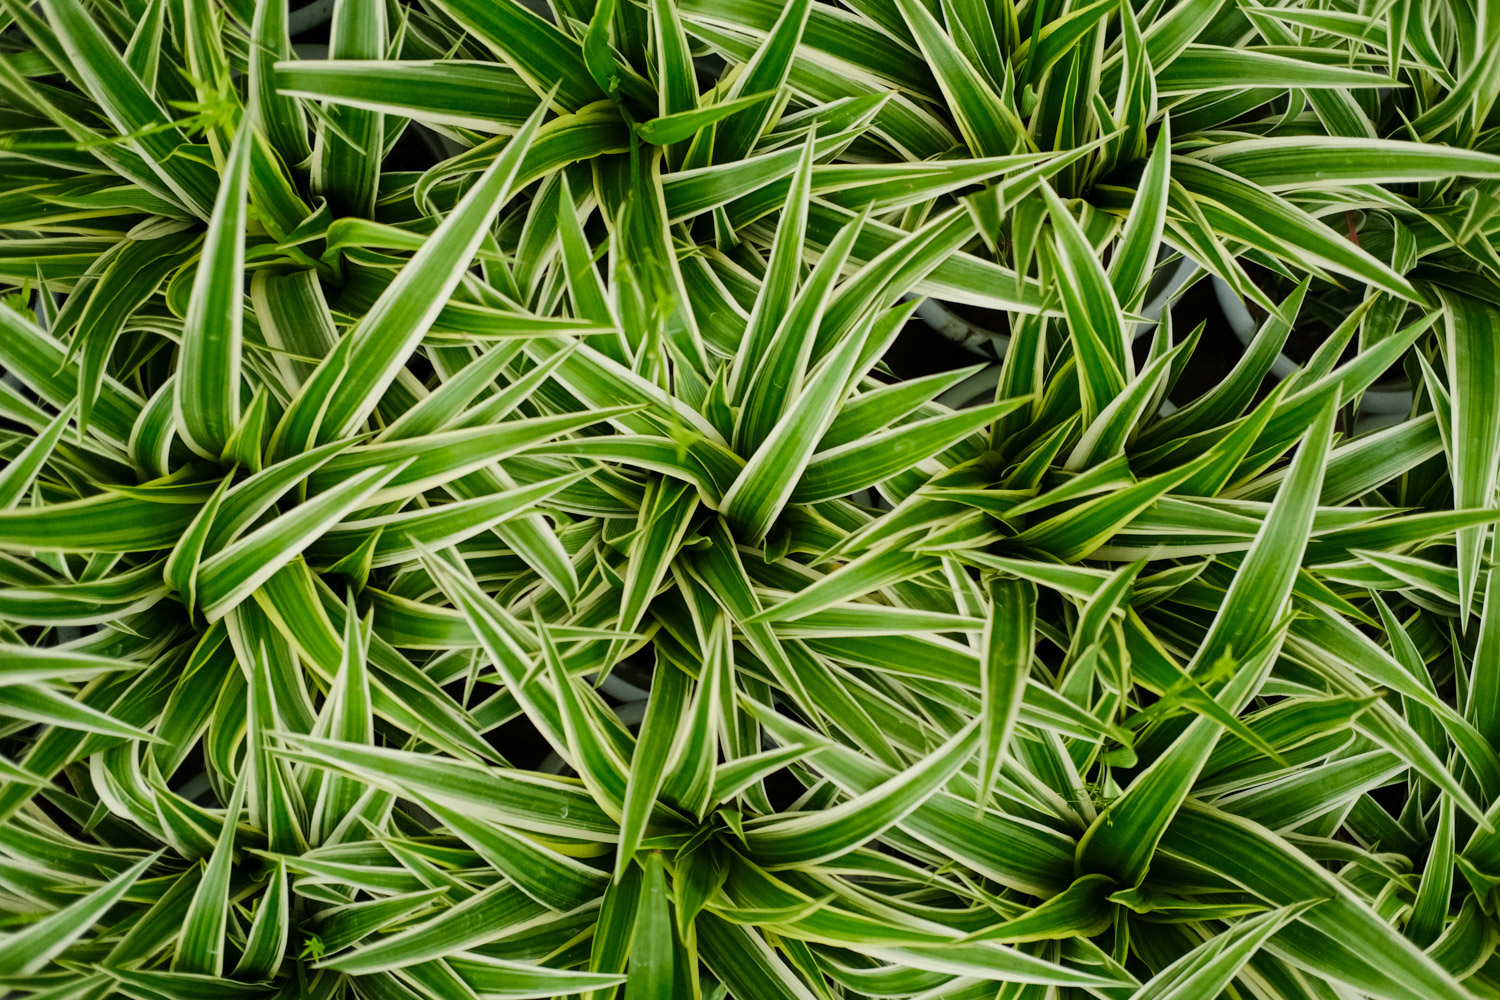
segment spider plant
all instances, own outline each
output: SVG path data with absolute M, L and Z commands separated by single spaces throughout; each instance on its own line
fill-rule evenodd
M 1093 0 L 336 0 L 323 59 L 295 59 L 286 0 L 0 0 L 0 456 L 0 989 L 27 998 L 510 998 L 832 1000 L 836 998 L 1446 1000 L 1500 996 L 1500 577 L 1493 570 L 1500 435 L 1500 111 L 1500 16 L 1469 0 Z M 992 401 L 955 411 L 937 400 L 977 368 L 913 375 L 890 362 L 892 345 L 937 336 L 908 320 L 926 296 L 998 312 L 1007 342 Z M 1145 305 L 1215 279 L 1256 310 L 1258 330 L 1206 389 L 1183 377 L 1224 342 L 1223 319 L 1154 322 Z M 1355 420 L 1363 394 L 1393 374 L 1413 387 L 1410 410 L 1376 428 Z

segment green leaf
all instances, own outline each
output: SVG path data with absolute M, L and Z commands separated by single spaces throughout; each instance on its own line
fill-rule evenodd
M 1402 299 L 1419 303 L 1423 298 L 1409 280 L 1285 199 L 1241 179 L 1224 169 L 1185 157 L 1176 157 L 1172 165 L 1173 183 L 1181 184 L 1194 200 L 1208 222 L 1222 236 L 1242 242 L 1318 275 L 1325 272 L 1367 283 Z
M 1453 801 L 1445 796 L 1439 802 L 1439 818 L 1432 851 L 1428 859 L 1406 929 L 1406 936 L 1420 947 L 1429 948 L 1441 934 L 1450 906 L 1449 897 L 1452 889 L 1454 856 Z
M 729 89 L 729 96 L 734 99 L 750 94 L 779 92 L 788 79 L 797 50 L 802 42 L 811 12 L 817 6 L 810 0 L 790 0 L 782 8 L 763 42 L 741 69 Z M 738 160 L 747 155 L 776 112 L 775 101 L 763 99 L 757 108 L 740 112 L 714 131 L 713 160 L 720 163 Z
M 290 917 L 288 880 L 285 863 L 279 861 L 269 877 L 270 884 L 257 903 L 254 920 L 239 960 L 233 971 L 233 975 L 256 979 L 270 979 L 278 968 L 285 953 L 292 925 Z
M 213 461 L 220 458 L 240 418 L 246 209 L 252 129 L 246 123 L 237 132 L 215 203 L 194 281 L 184 325 L 176 404 L 183 440 L 197 453 Z
M 1277 952 L 1299 965 L 1364 993 L 1394 1000 L 1417 1000 L 1422 997 L 1461 999 L 1469 992 L 1377 915 L 1340 881 L 1294 847 L 1286 844 L 1262 827 L 1189 801 L 1177 814 L 1163 841 L 1163 850 L 1175 858 L 1189 857 L 1194 866 L 1229 878 L 1272 905 L 1289 906 L 1320 900 L 1270 939 Z
M 154 739 L 144 730 L 46 686 L 26 684 L 5 685 L 3 705 L 0 709 L 6 717 L 128 740 L 147 740 Z
M 512 880 L 521 891 L 544 906 L 560 911 L 568 911 L 596 897 L 607 880 L 604 875 L 541 844 L 531 842 L 525 835 L 516 833 L 493 821 L 484 822 L 431 800 L 418 798 L 420 802 L 487 861 Z
M 1014 108 L 1006 107 L 970 60 L 957 48 L 927 6 L 917 0 L 896 0 L 896 6 L 920 47 L 927 64 L 931 66 L 948 105 L 954 111 L 960 131 L 970 149 L 978 156 L 990 156 L 1019 151 L 1031 146 Z
M 679 739 L 687 702 L 687 677 L 679 671 L 664 666 L 655 676 L 638 740 L 632 756 L 622 812 L 620 839 L 616 854 L 615 879 L 620 878 L 626 865 L 633 861 L 644 835 L 659 793 L 667 777 L 667 766 Z
M 948 781 L 973 753 L 980 739 L 977 721 L 966 726 L 925 759 L 898 776 L 846 802 L 813 815 L 788 817 L 746 828 L 746 844 L 754 860 L 768 867 L 791 867 L 826 861 L 854 849 L 910 814 Z
M 236 833 L 249 782 L 243 779 L 236 784 L 213 849 L 183 921 L 180 942 L 174 954 L 172 971 L 218 977 L 223 974 L 224 945 L 230 899 L 230 888 Z
M 1386 139 L 1310 135 L 1293 137 L 1261 137 L 1256 140 L 1220 143 L 1194 154 L 1193 158 L 1217 165 L 1267 190 L 1307 190 L 1351 183 L 1391 183 L 1442 180 L 1457 176 L 1492 178 L 1500 176 L 1500 156 L 1461 148 Z
M 756 93 L 656 117 L 637 126 L 636 133 L 643 140 L 654 145 L 669 145 L 691 139 L 705 128 L 727 117 L 773 97 L 774 93 Z
M 1122 391 L 1135 372 L 1125 336 L 1122 310 L 1113 290 L 1084 233 L 1053 190 L 1045 181 L 1041 186 L 1052 219 L 1055 242 L 1042 245 L 1055 251 L 1047 260 L 1057 273 L 1057 287 L 1061 294 L 1079 367 L 1084 419 L 1087 425 Z
M 1130 1000 L 1185 1000 L 1190 997 L 1216 995 L 1228 985 L 1251 958 L 1275 934 L 1309 908 L 1318 905 L 1319 900 L 1309 900 L 1251 917 L 1236 924 L 1227 932 L 1209 939 L 1169 965 L 1133 995 Z
M 70 363 L 65 347 L 26 317 L 16 311 L 10 302 L 0 302 L 0 364 L 55 409 L 62 410 L 70 404 L 78 393 L 78 377 L 68 371 Z M 111 441 L 123 446 L 131 440 L 133 428 L 142 413 L 144 401 L 133 391 L 107 375 L 102 378 L 98 396 L 92 409 L 89 427 Z M 159 397 L 170 402 L 170 396 Z
M 1439 290 L 1445 317 L 1444 347 L 1453 409 L 1452 448 L 1452 472 L 1455 508 L 1491 507 L 1494 502 L 1500 459 L 1500 370 L 1496 366 L 1493 341 L 1483 332 L 1493 327 L 1497 311 L 1494 307 L 1473 298 L 1445 290 Z M 1458 532 L 1459 610 L 1466 618 L 1477 586 L 1480 558 L 1488 529 L 1474 525 Z
M 1223 657 L 1233 657 L 1235 648 L 1243 650 L 1255 645 L 1284 612 L 1312 526 L 1334 424 L 1336 401 L 1330 400 L 1308 430 L 1286 478 L 1218 612 L 1187 669 L 1190 674 L 1212 669 Z
M 1122 796 L 1106 806 L 1078 843 L 1078 863 L 1080 870 L 1108 875 L 1133 888 L 1145 878 L 1159 840 L 1186 799 L 1220 734 L 1219 722 L 1206 715 L 1195 718 L 1168 748 L 1130 783 Z M 1280 625 L 1231 662 L 1234 673 L 1213 699 L 1230 714 L 1237 714 L 1262 685 L 1285 637 L 1285 625 Z
M 1107 877 L 1098 875 L 1084 875 L 1066 889 L 1027 912 L 970 935 L 965 941 L 989 941 L 1011 943 L 1040 940 L 1053 940 L 1099 933 L 1111 920 L 1110 908 L 1106 904 L 1106 887 L 1111 884 Z
M 204 561 L 199 568 L 197 596 L 206 617 L 214 621 L 246 598 L 262 584 L 299 555 L 317 537 L 348 514 L 364 505 L 402 470 L 403 466 L 363 471 L 250 533 Z
M 1116 299 L 1123 307 L 1132 308 L 1145 291 L 1156 262 L 1156 254 L 1164 232 L 1169 192 L 1171 135 L 1169 120 L 1164 120 L 1137 188 L 1136 198 L 1126 218 L 1124 229 L 1109 266 L 1109 280 Z
M 905 424 L 814 455 L 790 497 L 791 503 L 813 503 L 851 494 L 884 481 L 902 472 L 921 471 L 926 463 L 983 429 L 994 421 L 1030 402 L 1025 398 L 1010 400 Z
M 345 773 L 398 794 L 418 793 L 447 806 L 482 815 L 496 811 L 496 803 L 504 801 L 506 823 L 537 834 L 609 842 L 616 840 L 618 826 L 577 785 L 534 773 L 491 769 L 434 755 L 345 744 L 312 737 L 287 734 L 282 738 L 290 749 L 277 751 L 281 756 Z
M 701 958 L 705 964 L 735 995 L 753 996 L 767 1000 L 818 1000 L 816 996 L 776 954 L 761 936 L 752 931 L 704 911 L 695 921 Z
M 555 98 L 564 108 L 574 111 L 605 96 L 586 66 L 581 45 L 558 27 L 514 0 L 491 3 L 478 0 L 439 0 L 441 8 L 515 69 L 539 96 L 552 100 L 547 90 L 556 84 Z
M 31 487 L 37 475 L 51 458 L 57 444 L 77 413 L 77 405 L 69 404 L 38 434 L 29 442 L 19 455 L 12 459 L 0 473 L 0 510 L 15 508 Z
M 1153 66 L 1157 66 L 1156 85 L 1161 95 L 1196 94 L 1218 89 L 1245 89 L 1252 86 L 1274 89 L 1347 88 L 1370 88 L 1390 86 L 1392 81 L 1380 76 L 1337 65 L 1326 65 L 1307 58 L 1300 59 L 1270 51 L 1199 44 L 1191 44 L 1165 64 L 1152 57 Z M 1304 49 L 1298 51 L 1299 56 L 1309 52 Z
M 481 995 L 510 997 L 516 1000 L 540 1000 L 565 995 L 571 995 L 616 984 L 621 980 L 616 975 L 599 975 L 581 971 L 557 969 L 528 962 L 519 962 L 476 955 L 454 957 L 448 964 Z
M 485 133 L 510 133 L 522 127 L 537 108 L 539 96 L 514 69 L 496 63 L 457 59 L 419 60 L 338 59 L 321 62 L 308 60 L 275 62 L 274 69 L 276 92 L 286 96 L 321 100 L 336 105 L 409 118 L 426 123 L 459 127 Z
M 674 984 L 674 944 L 673 925 L 661 852 L 651 852 L 646 858 L 645 869 L 631 942 L 628 975 L 624 992 L 624 1000 L 644 1000 L 672 995 Z
M 113 879 L 67 906 L 48 915 L 25 929 L 8 935 L 0 941 L 0 976 L 15 978 L 33 975 L 43 969 L 83 935 L 115 906 L 159 857 L 159 851 L 141 860 Z
M 92 97 L 97 100 L 111 124 L 122 136 L 133 136 L 146 165 L 168 192 L 182 207 L 202 219 L 210 219 L 215 199 L 215 177 L 202 161 L 180 152 L 189 144 L 135 72 L 125 63 L 110 40 L 78 0 L 49 0 L 44 8 L 65 57 L 63 61 Z
M 458 904 L 394 933 L 379 936 L 371 943 L 322 961 L 320 965 L 349 975 L 361 975 L 400 968 L 441 957 L 458 954 L 508 933 L 511 929 L 545 913 L 544 908 L 512 885 L 500 884 L 470 896 Z M 411 902 L 403 904 L 410 910 Z
M 982 652 L 981 696 L 983 704 L 981 728 L 981 750 L 979 804 L 987 803 L 1001 764 L 1007 754 L 1007 745 L 1013 738 L 1030 670 L 1035 643 L 1036 611 L 1036 587 L 1026 580 L 999 578 L 992 581 L 989 588 L 991 602 L 985 628 Z
M 753 542 L 764 538 L 776 516 L 789 501 L 800 478 L 810 461 L 817 442 L 831 425 L 865 347 L 865 337 L 858 331 L 846 339 L 810 374 L 805 385 L 747 463 L 725 495 L 720 509 L 741 536 Z
M 491 223 L 493 215 L 508 196 L 522 160 L 540 124 L 544 109 L 538 109 L 382 294 L 347 338 L 347 355 L 331 356 L 320 364 L 286 412 L 274 437 L 283 451 L 315 442 L 326 442 L 352 432 L 367 417 L 399 373 L 409 353 L 425 335 L 452 290 L 456 288 Z

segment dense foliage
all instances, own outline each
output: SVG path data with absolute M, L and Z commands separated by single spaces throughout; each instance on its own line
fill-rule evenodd
M 0 41 L 0 724 L 0 990 L 40 998 L 790 998 L 1442 1000 L 1500 996 L 1500 578 L 1492 564 L 1500 438 L 1500 7 L 1469 0 L 552 0 L 337 0 L 323 58 L 295 58 L 285 0 L 4 0 Z M 900 379 L 885 360 L 896 340 L 942 339 L 910 318 L 925 295 L 982 318 L 1005 349 L 976 407 L 937 402 L 980 367 Z M 1226 359 L 1209 326 L 1174 326 L 1163 299 L 1213 282 L 1260 321 L 1246 349 Z M 1364 402 L 1394 385 L 1401 412 L 1373 421 Z

